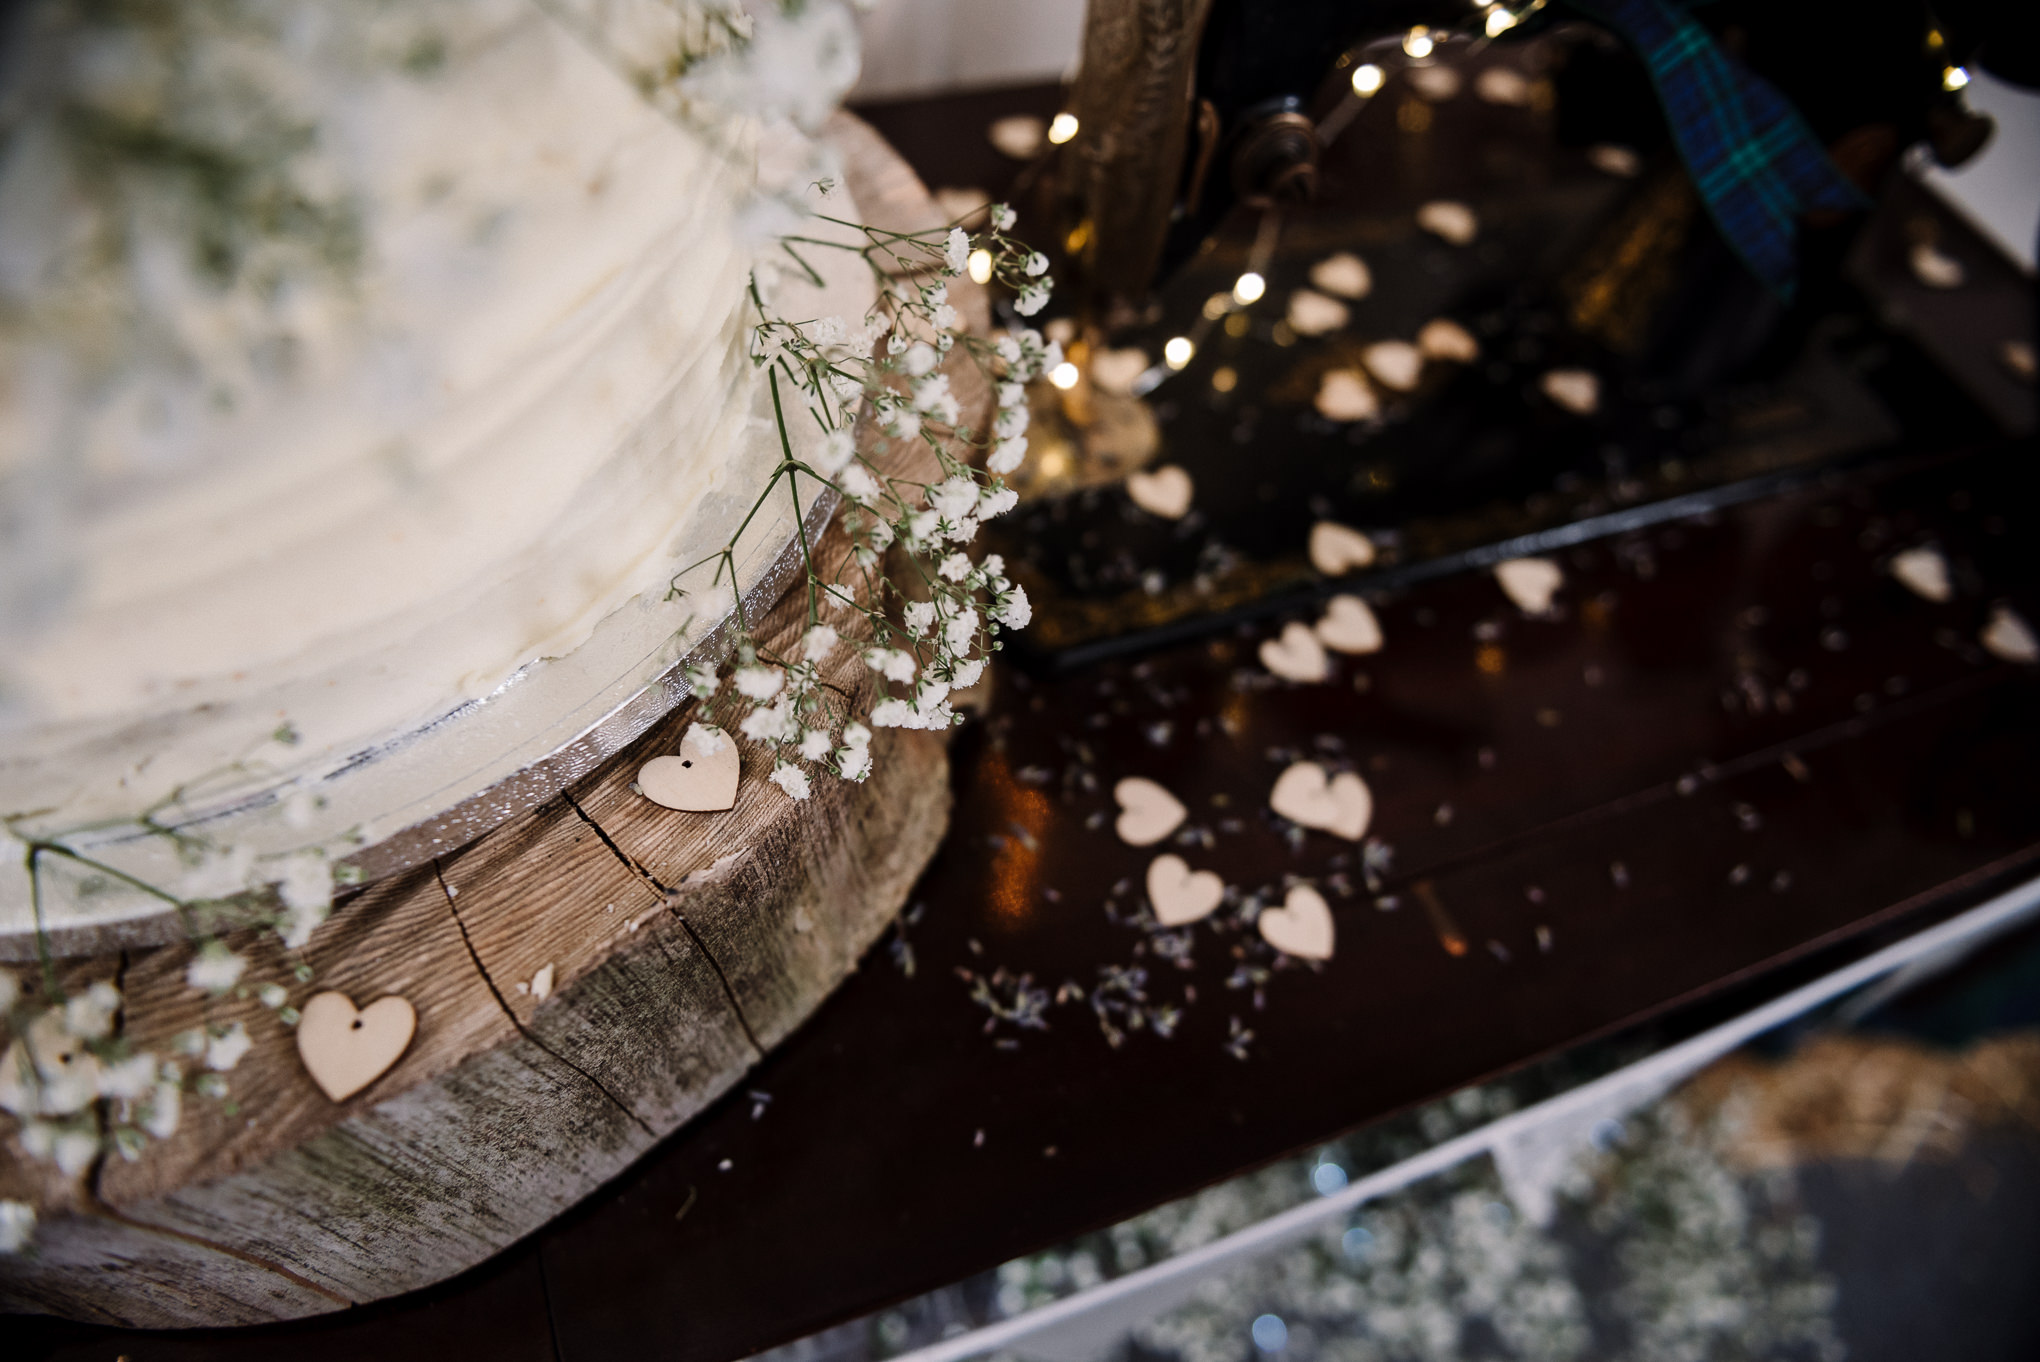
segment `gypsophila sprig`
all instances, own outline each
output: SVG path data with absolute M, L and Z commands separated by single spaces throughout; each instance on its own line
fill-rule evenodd
M 1010 235 L 1017 217 L 1007 205 L 993 206 L 986 230 L 974 235 L 959 224 L 908 234 L 821 217 L 845 239 L 794 232 L 781 242 L 788 265 L 774 259 L 754 273 L 751 297 L 757 313 L 748 352 L 770 388 L 783 458 L 761 498 L 790 496 L 805 572 L 808 625 L 791 657 L 770 656 L 740 606 L 733 621 L 735 665 L 726 675 L 701 666 L 686 673 L 704 723 L 768 749 L 771 781 L 792 799 L 811 796 L 811 771 L 862 782 L 872 771 L 872 728 L 946 729 L 959 721 L 951 697 L 978 682 L 1001 633 L 1026 626 L 1032 606 L 997 554 L 975 561 L 968 550 L 983 523 L 1011 510 L 1019 498 L 1006 481 L 1027 453 L 1028 385 L 1062 362 L 1060 346 L 1021 326 L 987 338 L 968 332 L 948 292 L 979 251 L 990 257 L 992 283 L 1011 292 L 1013 311 L 1030 316 L 1049 300 L 1047 259 Z M 877 285 L 877 301 L 863 318 L 787 319 L 774 311 L 772 284 L 791 271 L 819 280 L 807 257 L 825 249 L 861 256 Z M 821 563 L 800 511 L 822 487 L 841 495 L 852 550 L 840 564 Z M 987 429 L 967 426 L 953 382 L 954 359 L 976 365 L 996 399 Z M 869 708 L 856 713 L 848 691 L 824 683 L 820 668 L 846 645 L 874 676 Z M 889 441 L 926 448 L 941 476 L 929 483 L 895 476 L 874 457 Z M 685 595 L 690 574 L 711 572 L 713 585 L 735 580 L 735 542 L 675 576 L 671 596 Z M 804 416 L 823 433 L 799 454 L 792 433 Z M 741 706 L 749 711 L 723 724 L 723 710 Z

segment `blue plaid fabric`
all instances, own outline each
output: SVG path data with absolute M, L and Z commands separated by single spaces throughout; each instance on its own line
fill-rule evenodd
M 1726 240 L 1758 278 L 1778 295 L 1790 297 L 1795 283 L 1797 218 L 1814 209 L 1845 210 L 1863 206 L 1864 198 L 1830 160 L 1816 136 L 1777 89 L 1727 56 L 1700 24 L 1668 0 L 1572 0 L 1575 7 L 1618 34 L 1637 52 L 1651 74 L 1677 145 L 1697 189 Z

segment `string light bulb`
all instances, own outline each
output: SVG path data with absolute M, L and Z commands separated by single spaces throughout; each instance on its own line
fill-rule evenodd
M 1066 144 L 1076 136 L 1079 130 L 1079 121 L 1073 113 L 1061 112 L 1054 116 L 1046 135 L 1049 142 L 1058 145 Z
M 1426 26 L 1418 25 L 1410 29 L 1403 42 L 1403 49 L 1410 58 L 1417 60 L 1422 60 L 1432 55 L 1435 43 Z
M 1166 364 L 1173 370 L 1181 370 L 1189 363 L 1194 353 L 1194 343 L 1186 336 L 1176 336 L 1169 339 L 1163 347 L 1163 356 Z
M 1354 93 L 1362 98 L 1371 97 L 1382 88 L 1385 78 L 1382 68 L 1374 63 L 1363 63 L 1355 69 L 1351 82 Z
M 1504 6 L 1495 4 L 1486 14 L 1484 28 L 1487 37 L 1494 38 L 1514 27 L 1519 22 L 1517 16 Z
M 1049 372 L 1049 380 L 1057 389 L 1068 390 L 1076 386 L 1080 377 L 1079 369 L 1073 362 L 1064 361 Z
M 1942 83 L 1945 90 L 1951 92 L 1961 90 L 1971 82 L 1971 75 L 1964 66 L 1953 65 L 1944 69 Z
M 988 250 L 980 248 L 972 251 L 967 260 L 968 275 L 973 282 L 981 285 L 990 282 L 994 268 L 994 258 Z
M 1262 275 L 1252 270 L 1242 274 L 1236 281 L 1232 291 L 1232 296 L 1235 302 L 1243 306 L 1252 304 L 1264 296 L 1266 289 L 1266 282 Z

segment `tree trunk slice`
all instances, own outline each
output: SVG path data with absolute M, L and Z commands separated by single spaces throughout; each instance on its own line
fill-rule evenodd
M 345 1103 L 331 1103 L 302 1069 L 292 1033 L 254 999 L 209 1001 L 182 979 L 192 951 L 184 944 L 63 963 L 67 987 L 114 978 L 127 996 L 124 1032 L 138 1048 L 170 1055 L 175 1034 L 204 1022 L 244 1021 L 255 1045 L 230 1076 L 234 1104 L 187 1097 L 179 1131 L 130 1162 L 111 1155 L 75 1181 L 23 1153 L 15 1120 L 1 1113 L 0 1195 L 35 1202 L 41 1219 L 30 1251 L 0 1257 L 0 1305 L 128 1326 L 232 1325 L 307 1316 L 425 1286 L 477 1263 L 571 1206 L 730 1088 L 845 977 L 899 909 L 947 827 L 947 752 L 940 735 L 884 730 L 873 739 L 875 774 L 862 786 L 819 777 L 811 800 L 796 803 L 764 779 L 764 756 L 748 750 L 735 807 L 718 814 L 672 813 L 633 793 L 631 783 L 645 759 L 676 750 L 694 711 L 686 706 L 568 791 L 453 854 L 366 889 L 341 906 L 307 947 L 317 978 L 291 995 L 338 989 L 361 1006 L 395 993 L 417 1008 L 417 1036 L 395 1066 Z M 912 172 L 867 125 L 840 114 L 829 131 L 866 221 L 907 230 L 938 224 L 942 215 Z M 290 966 L 273 935 L 245 933 L 230 943 L 249 957 L 248 981 L 289 980 Z M 784 653 L 807 625 L 805 592 L 795 589 L 757 632 Z M 847 646 L 824 669 L 833 684 L 868 698 L 872 675 Z M 952 285 L 960 309 L 982 326 L 986 301 Z M 817 549 L 831 561 L 850 552 L 839 523 Z M 533 998 L 528 983 L 549 964 L 556 982 L 548 1000 Z

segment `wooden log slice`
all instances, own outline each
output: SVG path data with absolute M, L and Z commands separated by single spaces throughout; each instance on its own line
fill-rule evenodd
M 313 1315 L 423 1286 L 468 1268 L 574 1204 L 719 1096 L 815 1009 L 893 918 L 947 826 L 947 752 L 939 735 L 883 730 L 874 739 L 875 774 L 863 785 L 817 778 L 813 798 L 797 803 L 764 779 L 761 755 L 749 751 L 735 806 L 720 814 L 672 813 L 636 795 L 631 783 L 644 760 L 675 751 L 694 715 L 689 705 L 559 797 L 434 863 L 369 887 L 342 904 L 305 951 L 316 977 L 291 997 L 335 989 L 362 1006 L 392 994 L 416 1008 L 417 1034 L 397 1064 L 344 1103 L 331 1101 L 306 1075 L 291 1031 L 254 998 L 209 999 L 183 979 L 192 949 L 184 944 L 59 963 L 66 991 L 113 978 L 126 996 L 122 1033 L 139 1049 L 171 1055 L 177 1034 L 205 1022 L 244 1022 L 255 1046 L 231 1074 L 231 1101 L 186 1100 L 179 1129 L 132 1160 L 105 1155 L 74 1180 L 21 1149 L 19 1122 L 1 1113 L 0 1196 L 35 1203 L 40 1221 L 29 1251 L 0 1257 L 0 1306 L 131 1326 L 232 1325 Z M 866 125 L 842 114 L 829 131 L 866 221 L 908 230 L 942 219 L 916 177 Z M 272 934 L 247 932 L 229 942 L 250 959 L 249 980 L 289 980 L 291 966 Z M 786 652 L 807 624 L 805 592 L 796 589 L 761 626 L 760 638 Z M 824 669 L 830 683 L 867 698 L 872 676 L 847 646 Z M 818 547 L 826 562 L 850 552 L 839 523 Z M 984 297 L 955 298 L 982 325 Z M 531 984 L 549 967 L 553 989 L 541 1002 Z

